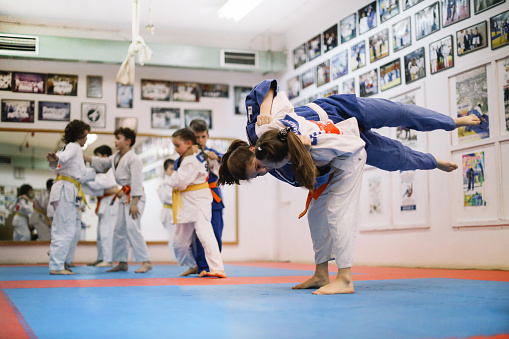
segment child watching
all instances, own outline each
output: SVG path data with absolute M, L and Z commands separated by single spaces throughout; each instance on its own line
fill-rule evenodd
M 209 138 L 209 133 L 207 123 L 203 120 L 199 119 L 195 119 L 190 122 L 189 128 L 195 133 L 196 140 L 202 151 L 206 153 L 208 157 L 207 162 L 209 173 L 208 182 L 213 197 L 212 204 L 212 214 L 211 223 L 219 248 L 220 253 L 222 249 L 222 234 L 224 225 L 223 218 L 223 211 L 224 207 L 221 190 L 217 185 L 218 175 L 219 168 L 221 164 L 221 159 L 223 155 L 215 150 L 206 146 L 207 141 Z M 199 273 L 199 276 L 205 276 L 209 269 L 206 260 L 202 244 L 197 238 L 193 243 L 193 254 L 196 261 L 198 270 L 192 273 Z
M 169 177 L 174 171 L 174 167 L 175 161 L 172 159 L 166 159 L 163 164 L 164 168 L 164 176 L 163 180 L 159 186 L 157 191 L 160 199 L 163 204 L 160 216 L 160 220 L 166 230 L 168 231 L 169 237 L 168 245 L 171 253 L 174 253 L 173 246 L 173 241 L 175 230 L 175 225 L 173 222 L 173 213 L 172 190 L 173 188 L 166 183 L 164 178 Z M 173 255 L 172 255 L 172 259 L 175 259 Z
M 181 266 L 189 266 L 190 270 L 198 268 L 190 247 L 194 230 L 203 246 L 206 260 L 211 270 L 206 275 L 222 278 L 226 278 L 225 272 L 218 245 L 213 233 L 211 223 L 211 205 L 212 197 L 207 180 L 208 173 L 205 157 L 203 152 L 194 153 L 193 146 L 196 142 L 195 134 L 190 129 L 179 129 L 172 136 L 176 152 L 180 155 L 177 164 L 177 170 L 169 177 L 164 178 L 167 184 L 173 187 L 173 218 L 176 228 L 174 239 L 174 249 L 177 260 Z
M 31 241 L 31 233 L 29 227 L 29 216 L 33 210 L 33 190 L 31 186 L 27 184 L 23 184 L 19 189 L 19 195 L 15 203 L 12 204 L 9 209 L 15 214 L 12 220 L 12 224 L 14 228 L 13 235 L 13 241 Z
M 91 167 L 100 173 L 112 168 L 117 184 L 122 185 L 122 189 L 117 192 L 115 200 L 120 199 L 120 203 L 116 222 L 114 230 L 112 260 L 120 263 L 106 272 L 128 271 L 128 266 L 129 244 L 131 245 L 133 262 L 143 262 L 142 266 L 134 273 L 145 273 L 151 270 L 152 266 L 149 257 L 147 245 L 141 232 L 141 226 L 140 221 L 145 205 L 145 195 L 143 187 L 143 177 L 142 173 L 143 165 L 141 160 L 132 149 L 136 139 L 136 134 L 131 128 L 120 128 L 114 131 L 115 139 L 115 146 L 118 152 L 107 158 L 84 156 L 84 159 L 91 162 Z

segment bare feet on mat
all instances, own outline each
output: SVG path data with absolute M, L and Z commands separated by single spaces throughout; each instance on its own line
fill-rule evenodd
M 223 270 L 218 270 L 216 271 L 211 271 L 206 273 L 207 275 L 207 276 L 211 277 L 224 278 L 228 278 Z
M 319 275 L 315 275 L 311 277 L 311 278 L 300 284 L 293 287 L 291 288 L 294 289 L 310 289 L 319 288 L 328 284 L 329 284 L 330 280 L 328 274 L 326 275 L 328 276 Z
M 75 273 L 67 270 L 54 270 L 49 272 L 51 273 L 49 274 L 54 275 L 75 275 Z
M 70 272 L 72 272 L 71 268 L 69 267 L 73 267 L 75 266 L 67 263 L 64 263 L 64 269 Z
M 458 165 L 452 162 L 439 159 L 437 159 L 437 167 L 438 169 L 446 172 L 450 172 L 457 169 L 458 167 Z
M 343 294 L 349 294 L 354 293 L 354 288 L 353 283 L 354 282 L 350 281 L 349 282 L 342 280 L 337 279 L 332 282 L 324 286 L 313 292 L 311 294 L 320 295 Z
M 481 123 L 480 119 L 475 115 L 474 114 L 470 114 L 472 115 L 464 116 L 459 118 L 455 118 L 454 120 L 456 124 L 456 127 L 471 126 L 477 125 Z
M 181 274 L 179 275 L 182 276 L 187 276 L 192 274 L 196 274 L 198 273 L 198 269 L 197 267 L 193 267 L 191 268 L 190 268 Z
M 112 265 L 112 263 L 110 262 L 102 261 L 93 266 L 96 267 L 111 267 Z
M 143 262 L 142 266 L 137 270 L 136 269 L 135 273 L 145 273 L 149 271 L 153 268 L 150 262 L 151 261 L 145 261 L 147 262 Z
M 198 277 L 203 277 L 207 276 L 207 273 L 209 273 L 205 270 L 201 271 L 198 275 Z
M 126 271 L 128 270 L 128 266 L 127 262 L 120 262 L 119 264 L 111 269 L 106 271 L 107 272 L 111 272 Z

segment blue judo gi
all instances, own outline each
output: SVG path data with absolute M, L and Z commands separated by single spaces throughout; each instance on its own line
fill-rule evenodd
M 352 117 L 357 118 L 361 137 L 366 142 L 367 164 L 387 171 L 426 170 L 437 168 L 437 162 L 433 155 L 416 151 L 393 139 L 385 137 L 371 130 L 373 128 L 402 126 L 419 131 L 429 131 L 440 129 L 450 131 L 456 128 L 454 120 L 449 116 L 415 105 L 408 105 L 377 98 L 361 98 L 351 94 L 341 94 L 315 100 L 313 103 L 321 107 L 327 114 L 329 119 L 336 123 Z M 274 97 L 276 97 L 279 90 L 276 80 L 263 80 L 260 84 L 256 85 L 246 98 L 247 118 L 246 130 L 248 139 L 251 145 L 255 144 L 258 138 L 255 132 L 257 117 L 260 113 L 260 106 L 270 88 L 274 88 Z M 268 171 L 271 175 L 294 186 L 299 186 L 292 171 L 290 163 L 281 168 Z M 320 115 L 309 106 L 294 107 L 296 114 L 312 121 L 320 121 Z M 317 178 L 317 187 L 326 182 L 328 178 L 327 173 Z

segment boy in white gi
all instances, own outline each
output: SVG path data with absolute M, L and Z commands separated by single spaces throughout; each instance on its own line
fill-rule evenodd
M 9 209 L 15 214 L 12 220 L 12 224 L 14 228 L 13 233 L 13 241 L 31 241 L 31 233 L 29 227 L 29 216 L 32 212 L 33 208 L 33 188 L 29 185 L 25 184 L 20 187 L 19 191 L 19 195 L 15 202 L 11 205 Z
M 160 220 L 164 227 L 168 232 L 169 237 L 168 240 L 168 244 L 170 251 L 171 259 L 175 259 L 173 245 L 173 240 L 175 232 L 175 225 L 173 221 L 173 209 L 172 192 L 173 188 L 165 182 L 165 178 L 171 176 L 174 171 L 174 167 L 175 161 L 172 159 L 166 159 L 163 164 L 164 168 L 164 177 L 161 183 L 158 188 L 157 192 L 161 202 L 163 203 L 163 207 L 160 214 Z
M 97 197 L 97 203 L 95 212 L 98 216 L 97 235 L 97 260 L 92 263 L 87 266 L 102 267 L 112 267 L 112 258 L 113 236 L 119 205 L 118 200 L 113 201 L 114 196 L 118 190 L 116 184 L 115 177 L 111 168 L 105 173 L 97 173 L 95 180 L 84 185 L 84 189 L 87 189 L 89 193 Z M 106 145 L 98 146 L 94 151 L 94 155 L 103 158 L 107 158 L 112 155 L 112 151 L 110 147 Z
M 46 190 L 42 190 L 39 194 L 35 196 L 34 201 L 34 206 L 33 211 L 30 216 L 30 223 L 33 228 L 37 231 L 38 240 L 43 241 L 47 241 L 51 239 L 51 221 L 48 216 L 47 210 L 49 203 L 49 196 L 54 180 L 49 178 L 46 182 Z
M 167 184 L 173 188 L 173 216 L 176 227 L 174 239 L 174 249 L 176 258 L 181 266 L 187 266 L 191 269 L 198 267 L 192 254 L 191 245 L 194 230 L 204 249 L 206 260 L 210 269 L 207 275 L 226 279 L 223 263 L 220 254 L 218 244 L 213 232 L 211 222 L 211 207 L 212 197 L 207 180 L 208 174 L 205 154 L 200 151 L 195 153 L 193 146 L 197 142 L 194 133 L 188 129 L 181 129 L 172 134 L 172 139 L 176 152 L 181 156 L 178 160 L 177 169 L 171 176 L 165 178 Z
M 55 171 L 57 177 L 50 193 L 49 203 L 53 206 L 54 213 L 49 216 L 53 218 L 52 226 L 49 264 L 50 274 L 65 275 L 75 274 L 73 272 L 65 268 L 65 264 L 71 264 L 80 234 L 81 226 L 80 215 L 78 209 L 82 200 L 86 203 L 85 196 L 82 189 L 81 184 L 94 179 L 95 173 L 88 171 L 83 160 L 83 153 L 81 148 L 85 145 L 90 128 L 88 124 L 78 120 L 73 120 L 66 126 L 63 139 L 65 146 L 55 153 L 47 153 L 47 159 L 51 170 Z
M 143 187 L 143 177 L 142 173 L 143 165 L 141 160 L 135 153 L 132 147 L 135 143 L 136 133 L 129 128 L 119 128 L 114 132 L 115 138 L 115 145 L 118 152 L 107 158 L 84 156 L 84 159 L 91 162 L 92 168 L 99 172 L 103 172 L 111 168 L 114 174 L 117 183 L 123 186 L 121 190 L 117 192 L 115 200 L 120 200 L 120 204 L 114 231 L 112 260 L 120 263 L 106 272 L 128 271 L 128 267 L 129 245 L 131 245 L 133 262 L 143 262 L 142 266 L 134 272 L 139 273 L 145 273 L 151 270 L 152 266 L 149 257 L 147 245 L 141 232 L 141 226 L 140 221 L 145 205 L 145 195 Z

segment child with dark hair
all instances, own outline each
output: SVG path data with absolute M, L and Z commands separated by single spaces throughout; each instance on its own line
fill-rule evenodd
M 112 254 L 114 227 L 115 226 L 119 205 L 118 200 L 113 200 L 116 193 L 118 191 L 113 171 L 110 167 L 105 173 L 97 173 L 95 180 L 87 183 L 83 186 L 89 191 L 87 193 L 97 196 L 97 203 L 95 211 L 98 217 L 97 232 L 97 260 L 89 265 L 96 267 L 112 267 Z M 112 151 L 110 147 L 105 144 L 94 149 L 94 155 L 101 158 L 107 158 L 112 155 Z
M 111 168 L 117 183 L 122 186 L 113 199 L 120 200 L 116 224 L 114 230 L 113 241 L 112 260 L 120 263 L 108 271 L 107 272 L 128 271 L 129 244 L 132 250 L 132 262 L 142 262 L 142 266 L 134 273 L 145 273 L 151 270 L 152 266 L 149 257 L 147 245 L 142 234 L 140 221 L 145 205 L 145 195 L 143 187 L 142 161 L 136 154 L 132 148 L 135 143 L 136 134 L 131 128 L 119 128 L 114 131 L 115 139 L 115 146 L 118 152 L 106 158 L 102 158 L 97 156 L 84 156 L 85 160 L 91 162 L 91 166 L 98 172 L 103 172 Z
M 15 214 L 12 220 L 13 229 L 13 241 L 31 241 L 31 233 L 29 227 L 29 216 L 32 212 L 33 208 L 33 190 L 31 186 L 26 183 L 19 188 L 18 193 L 18 197 L 14 203 L 8 208 Z
M 75 274 L 70 270 L 66 268 L 66 264 L 71 264 L 81 230 L 81 221 L 78 209 L 82 200 L 86 205 L 86 201 L 81 184 L 95 178 L 95 172 L 88 171 L 83 160 L 82 148 L 85 144 L 91 126 L 79 120 L 73 120 L 66 126 L 63 139 L 65 146 L 55 153 L 48 153 L 47 158 L 50 168 L 58 175 L 52 187 L 50 194 L 49 203 L 53 206 L 52 225 L 49 266 L 50 274 L 65 275 Z
M 208 182 L 213 197 L 212 204 L 212 215 L 211 222 L 216 240 L 218 244 L 220 253 L 222 249 L 222 235 L 224 226 L 223 215 L 224 204 L 222 198 L 222 194 L 221 189 L 217 186 L 217 182 L 221 161 L 223 154 L 211 148 L 206 145 L 209 138 L 209 132 L 207 123 L 201 119 L 195 119 L 190 122 L 189 128 L 194 132 L 197 142 L 201 149 L 207 156 L 207 162 L 209 173 Z M 193 273 L 199 273 L 200 276 L 205 276 L 209 269 L 205 257 L 203 247 L 200 241 L 194 235 L 193 248 L 193 254 L 197 264 L 197 272 L 190 272 Z
M 168 244 L 170 251 L 172 259 L 175 259 L 174 254 L 173 241 L 175 230 L 175 225 L 173 221 L 173 209 L 172 192 L 173 188 L 165 182 L 165 179 L 173 174 L 174 170 L 175 160 L 171 159 L 166 159 L 163 164 L 164 171 L 163 178 L 157 190 L 159 198 L 163 205 L 160 215 L 160 220 L 162 224 L 167 231 L 169 236 Z
M 39 194 L 34 197 L 34 204 L 33 211 L 30 216 L 30 224 L 37 232 L 38 240 L 45 241 L 49 241 L 51 238 L 51 221 L 48 216 L 49 196 L 52 186 L 54 182 L 54 179 L 48 179 L 46 182 L 46 189 L 41 190 Z
M 166 183 L 173 188 L 172 198 L 173 202 L 173 220 L 176 225 L 174 240 L 174 252 L 180 266 L 189 266 L 189 270 L 181 275 L 187 275 L 190 270 L 197 271 L 197 265 L 192 253 L 191 245 L 194 230 L 203 246 L 207 263 L 211 270 L 206 275 L 222 278 L 226 278 L 226 276 L 217 241 L 214 236 L 211 223 L 211 207 L 212 197 L 207 180 L 208 173 L 206 160 L 202 151 L 195 153 L 193 146 L 196 142 L 195 134 L 189 129 L 179 129 L 172 136 L 172 141 L 179 156 L 175 172 L 165 179 Z

